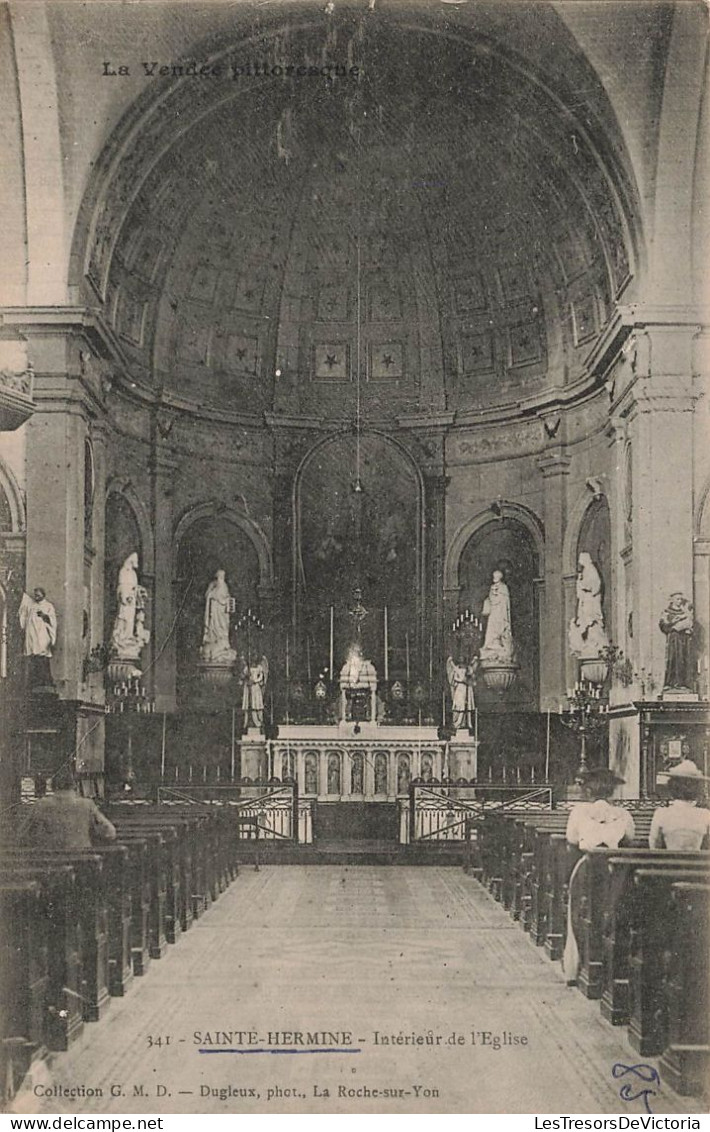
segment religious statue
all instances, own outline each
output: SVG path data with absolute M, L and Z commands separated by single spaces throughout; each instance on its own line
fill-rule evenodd
M 357 641 L 351 645 L 345 662 L 340 673 L 340 688 L 354 689 L 371 688 L 376 687 L 377 683 L 376 671 L 372 662 L 364 658 L 361 643 Z
M 230 595 L 229 589 L 225 579 L 225 571 L 220 568 L 206 590 L 205 599 L 203 636 L 200 654 L 203 663 L 230 667 L 234 664 L 237 654 L 230 644 L 230 615 L 235 609 L 234 599 Z
M 569 624 L 569 644 L 572 655 L 583 659 L 598 657 L 602 649 L 608 646 L 609 642 L 605 629 L 602 605 L 602 581 L 600 575 L 589 554 L 583 551 L 579 556 L 576 589 L 577 604 L 575 617 Z
M 475 669 L 474 665 L 457 663 L 452 656 L 448 656 L 446 664 L 446 670 L 452 702 L 452 722 L 454 731 L 470 727 L 473 712 L 475 707 L 473 679 Z
M 111 637 L 111 649 L 113 657 L 119 660 L 137 660 L 150 635 L 145 627 L 145 607 L 147 592 L 138 582 L 138 554 L 134 551 L 125 560 L 119 571 L 117 586 L 117 611 Z M 140 612 L 143 616 L 137 617 Z
M 693 678 L 693 645 L 694 617 L 692 604 L 681 592 L 675 592 L 670 597 L 668 606 L 661 616 L 659 627 L 666 636 L 666 660 L 664 684 L 666 688 L 691 691 Z
M 364 658 L 361 642 L 356 639 L 350 647 L 344 664 L 341 669 L 339 679 L 341 694 L 341 718 L 344 722 L 349 718 L 357 719 L 360 711 L 365 706 L 363 692 L 369 693 L 369 718 L 374 723 L 377 715 L 377 673 L 371 661 Z
M 33 686 L 51 686 L 53 682 L 51 674 L 50 661 L 57 638 L 57 618 L 54 605 L 46 599 L 46 595 L 43 587 L 35 587 L 32 596 L 24 592 L 20 605 L 19 614 L 20 625 L 24 633 L 24 655 L 30 658 L 30 681 Z
M 482 614 L 487 620 L 484 640 L 480 650 L 480 659 L 501 664 L 513 664 L 516 659 L 511 627 L 510 600 L 509 590 L 501 570 L 495 569 L 492 575 L 492 581 L 488 595 L 483 604 Z
M 261 729 L 264 719 L 265 691 L 269 673 L 269 666 L 267 658 L 263 655 L 254 663 L 244 662 L 243 671 L 243 692 L 242 705 L 246 726 Z

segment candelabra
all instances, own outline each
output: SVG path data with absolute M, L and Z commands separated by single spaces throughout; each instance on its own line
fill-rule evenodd
M 117 682 L 107 690 L 106 711 L 109 714 L 153 714 L 155 707 L 154 701 L 149 697 L 146 689 L 141 683 L 140 675 L 136 675 Z
M 133 766 L 133 721 L 136 716 L 155 713 L 155 701 L 149 697 L 147 690 L 141 683 L 141 675 L 137 674 L 117 681 L 107 689 L 106 705 L 105 710 L 107 714 L 127 716 L 124 734 L 125 746 L 121 776 L 124 781 L 124 788 L 132 788 L 136 778 Z
M 575 778 L 583 783 L 589 773 L 586 745 L 588 735 L 599 731 L 607 725 L 609 707 L 607 702 L 602 699 L 601 688 L 587 681 L 579 681 L 567 693 L 568 707 L 565 713 L 560 705 L 559 712 L 560 723 L 580 736 L 580 764 Z
M 246 631 L 247 639 L 247 663 L 251 665 L 252 657 L 252 632 L 262 633 L 265 629 L 265 624 L 261 619 L 257 611 L 249 607 L 246 611 L 241 613 L 236 620 L 236 628 L 240 631 Z
M 484 627 L 478 616 L 474 615 L 469 607 L 458 614 L 451 624 L 451 631 L 456 642 L 459 654 L 465 654 L 465 658 L 468 662 L 477 654 L 482 642 Z M 463 659 L 462 655 L 457 659 Z

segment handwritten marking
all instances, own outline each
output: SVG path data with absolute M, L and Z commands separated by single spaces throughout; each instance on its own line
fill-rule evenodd
M 616 1081 L 630 1073 L 639 1078 L 642 1083 L 660 1085 L 660 1077 L 657 1070 L 652 1066 L 644 1063 L 628 1066 L 621 1063 L 615 1063 L 612 1069 L 612 1074 Z M 637 1092 L 631 1092 L 635 1085 L 628 1083 L 621 1086 L 619 1093 L 620 1098 L 628 1102 L 643 1098 L 647 1114 L 654 1115 L 649 1103 L 649 1096 L 657 1096 L 657 1089 L 641 1089 Z

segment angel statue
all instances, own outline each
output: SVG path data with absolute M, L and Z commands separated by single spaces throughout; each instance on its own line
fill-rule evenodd
M 464 728 L 470 727 L 473 712 L 475 707 L 473 679 L 476 664 L 459 664 L 449 655 L 446 663 L 446 669 L 452 703 L 452 715 L 454 732 Z
M 243 691 L 242 706 L 246 726 L 259 729 L 263 727 L 264 715 L 265 691 L 269 673 L 269 664 L 267 658 L 262 655 L 260 659 L 253 663 L 244 662 L 243 671 Z

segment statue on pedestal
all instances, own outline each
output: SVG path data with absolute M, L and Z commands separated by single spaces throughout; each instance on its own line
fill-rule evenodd
M 452 703 L 452 723 L 454 731 L 470 727 L 473 713 L 475 706 L 473 681 L 475 666 L 470 664 L 458 664 L 453 657 L 449 656 L 446 663 L 446 669 Z
M 236 608 L 225 579 L 225 571 L 220 568 L 206 590 L 205 598 L 203 638 L 200 653 L 201 660 L 206 664 L 233 667 L 237 654 L 230 644 L 230 615 Z
M 479 654 L 481 660 L 503 664 L 513 664 L 516 659 L 511 627 L 510 598 L 509 590 L 501 570 L 496 568 L 492 575 L 492 582 L 482 609 L 482 616 L 487 618 L 485 636 Z
M 24 592 L 19 611 L 20 626 L 24 632 L 24 655 L 29 658 L 30 676 L 30 684 L 34 687 L 45 686 L 50 688 L 53 684 L 51 673 L 50 661 L 57 638 L 57 618 L 54 605 L 46 599 L 46 595 L 43 587 L 35 587 L 32 596 Z
M 247 728 L 262 729 L 264 718 L 265 690 L 268 681 L 269 667 L 267 658 L 262 655 L 260 659 L 254 663 L 244 662 L 243 671 L 243 688 L 242 707 Z
M 602 581 L 600 575 L 589 554 L 583 551 L 579 556 L 576 589 L 577 606 L 575 618 L 569 624 L 569 643 L 571 654 L 585 660 L 598 657 L 602 649 L 608 646 L 609 640 L 605 630 L 602 606 Z
M 111 658 L 120 661 L 137 661 L 143 648 L 150 638 L 150 633 L 145 627 L 145 610 L 147 591 L 138 583 L 138 553 L 133 551 L 125 560 L 119 571 L 117 586 L 117 611 L 111 637 Z
M 668 606 L 661 616 L 659 627 L 666 636 L 666 659 L 664 685 L 666 689 L 675 689 L 683 691 L 691 691 L 694 677 L 693 670 L 693 645 L 694 617 L 692 604 L 682 593 L 676 592 L 670 596 Z
M 376 703 L 377 675 L 374 665 L 364 657 L 360 641 L 356 640 L 350 647 L 344 664 L 341 669 L 339 680 L 341 692 L 341 718 L 345 720 L 348 714 L 347 710 L 348 702 L 352 703 L 353 694 L 363 690 L 369 693 L 370 701 L 370 718 L 373 723 L 376 718 Z

